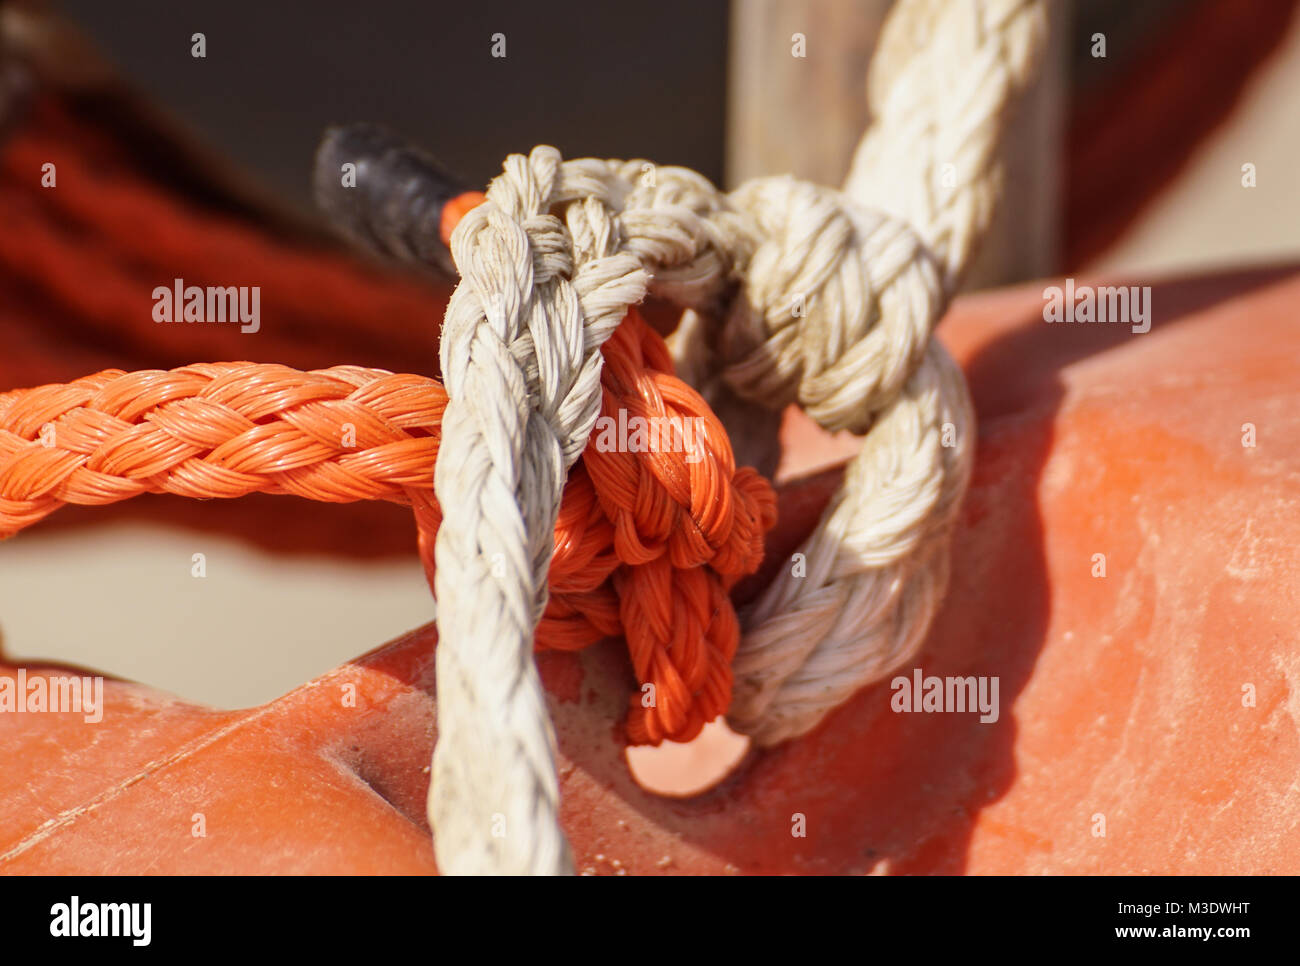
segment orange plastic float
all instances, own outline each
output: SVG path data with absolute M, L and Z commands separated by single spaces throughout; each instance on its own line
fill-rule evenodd
M 970 376 L 982 428 L 975 476 L 955 543 L 952 589 L 918 663 L 924 675 L 989 675 L 1000 681 L 1000 717 L 894 712 L 888 684 L 864 690 L 803 740 L 748 758 L 720 787 L 691 800 L 668 800 L 642 791 L 627 772 L 621 723 L 632 684 L 624 654 L 608 641 L 582 653 L 540 656 L 559 743 L 564 822 L 579 869 L 597 873 L 1058 872 L 1293 872 L 1300 868 L 1300 799 L 1293 792 L 1300 741 L 1295 644 L 1300 602 L 1292 592 L 1300 466 L 1300 390 L 1291 324 L 1300 301 L 1300 270 L 1278 269 L 1155 285 L 1156 323 L 1142 336 L 1122 326 L 1046 324 L 1040 285 L 960 299 L 939 331 Z M 218 713 L 122 681 L 107 684 L 105 720 L 91 730 L 75 715 L 0 715 L 0 746 L 9 780 L 0 802 L 0 870 L 7 872 L 432 872 L 435 868 L 423 811 L 433 731 L 433 628 L 426 626 L 255 711 Z M 812 524 L 836 482 L 835 468 L 800 478 L 845 446 L 794 417 L 787 419 L 779 527 L 768 538 L 767 567 L 778 566 Z

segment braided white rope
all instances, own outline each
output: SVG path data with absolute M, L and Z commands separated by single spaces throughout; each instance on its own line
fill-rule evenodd
M 779 407 L 795 400 L 826 429 L 866 432 L 864 443 L 814 533 L 799 547 L 805 569 L 787 567 L 742 616 L 743 635 L 733 666 L 735 684 L 729 721 L 765 746 L 804 733 L 858 689 L 914 656 L 945 589 L 949 528 L 968 479 L 974 444 L 974 420 L 962 375 L 930 333 L 947 305 L 938 263 L 907 225 L 883 214 L 862 209 L 836 192 L 787 179 L 765 179 L 743 186 L 733 198 L 760 223 L 762 238 L 725 325 L 723 346 L 740 348 L 722 374 L 732 389 L 750 401 Z
M 757 254 L 745 299 L 729 321 L 752 343 L 784 337 L 786 342 L 729 365 L 723 375 L 737 393 L 756 402 L 774 398 L 763 391 L 773 379 L 799 381 L 798 400 L 827 429 L 869 430 L 837 497 L 801 549 L 807 573 L 787 568 L 742 617 L 744 632 L 733 667 L 737 682 L 728 720 L 766 746 L 806 733 L 857 690 L 894 672 L 916 656 L 947 585 L 949 532 L 968 481 L 975 444 L 972 406 L 961 374 L 942 346 L 932 342 L 918 367 L 913 353 L 923 324 L 926 336 L 969 264 L 990 221 L 1002 183 L 998 147 L 1015 97 L 1029 83 L 1045 30 L 1045 12 L 1039 0 L 903 0 L 890 11 L 872 66 L 868 97 L 875 120 L 859 146 L 845 190 L 855 201 L 909 223 L 937 260 L 938 290 L 864 251 L 868 267 L 785 244 Z M 879 327 L 849 352 L 834 354 L 861 330 L 852 302 L 864 282 L 904 286 L 890 305 L 881 299 Z M 806 236 L 813 218 L 805 208 L 791 209 L 786 235 Z M 796 294 L 807 303 L 806 316 L 793 326 L 789 306 Z M 787 267 L 784 273 L 759 272 L 758 260 Z M 788 267 L 803 262 L 797 278 Z M 868 346 L 878 332 L 883 344 Z
M 462 278 L 448 305 L 441 341 L 442 369 L 448 398 L 434 483 L 444 517 L 436 540 L 438 730 L 429 803 L 439 869 L 446 873 L 565 873 L 572 867 L 559 822 L 552 733 L 533 656 L 533 632 L 546 603 L 546 580 L 560 498 L 567 471 L 583 450 L 599 410 L 600 347 L 646 290 L 651 268 L 658 289 L 687 304 L 712 300 L 728 275 L 730 253 L 746 248 L 739 217 L 724 210 L 720 197 L 702 177 L 684 169 L 661 168 L 644 184 L 642 162 L 562 161 L 553 147 L 537 147 L 528 158 L 513 155 L 487 192 L 487 202 L 467 214 L 452 236 L 452 254 Z
M 685 169 L 655 168 L 647 181 L 644 162 L 561 161 L 553 148 L 537 148 L 528 159 L 514 155 L 488 191 L 488 202 L 463 219 L 451 242 L 461 278 L 444 323 L 441 360 L 449 398 L 434 488 L 445 515 L 436 546 L 438 613 L 438 739 L 429 801 L 442 872 L 568 873 L 572 866 L 559 824 L 552 735 L 532 654 L 533 629 L 545 605 L 545 580 L 564 475 L 584 447 L 599 406 L 599 347 L 653 278 L 654 292 L 705 314 L 717 314 L 733 280 L 741 282 L 718 332 L 725 383 L 737 394 L 775 408 L 796 400 L 828 428 L 867 432 L 864 446 L 804 550 L 809 573 L 779 578 L 745 616 L 732 719 L 764 744 L 805 732 L 858 688 L 910 658 L 922 641 L 946 582 L 949 529 L 969 476 L 974 424 L 961 372 L 930 335 L 987 219 L 998 182 L 994 169 L 970 179 L 958 202 L 922 205 L 921 236 L 894 217 L 861 207 L 836 192 L 784 178 L 753 181 L 728 198 Z M 971 3 L 1002 17 L 971 21 L 982 28 L 1021 31 L 1028 20 L 1007 14 L 1033 2 Z M 996 104 L 979 132 L 996 143 L 1006 105 Z M 1005 52 L 1006 48 L 952 41 L 942 49 Z M 985 36 L 963 19 L 957 28 L 967 40 Z M 933 11 L 932 0 L 904 0 L 900 7 Z M 930 23 L 918 14 L 897 14 L 897 24 Z M 917 83 L 899 68 L 895 83 Z M 996 164 L 975 146 L 971 157 Z

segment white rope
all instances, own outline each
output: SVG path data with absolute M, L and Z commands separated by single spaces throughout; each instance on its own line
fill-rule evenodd
M 915 228 L 944 266 L 945 289 L 954 291 L 992 219 L 1002 187 L 1003 168 L 1000 149 L 1007 123 L 1019 96 L 1034 75 L 1047 30 L 1046 9 L 1040 0 L 902 0 L 891 9 L 870 67 L 867 89 L 871 122 L 855 154 L 844 191 L 857 202 L 897 216 Z
M 952 113 L 932 100 L 914 104 L 899 88 L 920 85 L 910 59 L 935 57 L 924 44 L 909 55 L 877 60 L 890 92 L 877 107 L 880 121 L 861 149 L 849 187 L 860 200 L 881 192 L 875 211 L 837 192 L 785 178 L 758 179 L 727 197 L 686 169 L 590 160 L 562 162 L 552 147 L 509 159 L 483 205 L 466 216 L 451 239 L 461 281 L 448 307 L 440 351 L 448 398 L 434 488 L 445 517 L 436 544 L 438 730 L 429 805 L 439 867 L 445 873 L 565 873 L 572 865 L 559 823 L 552 731 L 532 654 L 534 629 L 546 602 L 546 579 L 564 474 L 582 452 L 599 408 L 600 346 L 646 289 L 698 312 L 691 340 L 718 340 L 710 354 L 730 392 L 775 409 L 795 400 L 827 428 L 867 433 L 861 451 L 804 550 L 808 572 L 778 578 L 747 614 L 736 669 L 733 721 L 766 745 L 806 731 L 858 688 L 912 657 L 923 638 L 946 583 L 949 529 L 969 475 L 974 423 L 961 373 L 930 334 L 984 227 L 998 187 L 994 152 L 1006 106 L 991 96 L 968 103 L 983 119 L 963 117 L 957 157 L 975 166 L 953 197 L 916 188 L 942 163 L 938 154 L 882 172 L 878 158 L 901 158 L 873 145 L 895 132 L 941 151 L 934 118 Z M 1032 48 L 1023 14 L 1037 3 L 903 0 L 885 30 L 883 50 L 928 28 L 934 49 L 977 60 L 981 77 L 1001 78 L 998 96 L 1008 98 L 1024 74 L 998 60 Z M 889 213 L 894 177 L 906 179 L 902 212 L 921 232 Z
M 784 337 L 780 353 L 756 353 L 724 370 L 729 386 L 750 400 L 764 401 L 765 372 L 800 375 L 799 402 L 826 429 L 868 430 L 861 450 L 848 467 L 842 489 L 801 549 L 807 573 L 788 566 L 742 618 L 744 632 L 733 667 L 737 679 L 729 721 L 765 746 L 803 735 L 860 688 L 888 676 L 915 658 L 947 586 L 949 533 L 968 482 L 975 444 L 972 406 L 961 373 L 941 345 L 931 342 L 918 367 L 914 353 L 920 331 L 927 337 L 973 257 L 995 209 L 1003 175 L 998 149 L 1014 99 L 1029 81 L 1045 30 L 1045 12 L 1038 0 L 905 0 L 894 7 L 883 29 L 868 88 L 874 120 L 856 154 L 845 192 L 856 202 L 911 224 L 937 260 L 937 290 L 894 274 L 889 259 L 863 251 L 866 264 L 801 253 L 797 244 L 772 245 L 761 272 L 756 258 L 739 322 L 751 342 Z M 877 327 L 850 350 L 844 351 L 864 323 L 844 321 L 885 284 L 901 287 L 889 301 L 881 297 Z M 808 212 L 791 208 L 789 234 L 806 237 Z M 789 304 L 796 293 L 808 304 L 803 319 L 791 319 Z M 794 279 L 788 265 L 814 260 Z M 882 346 L 867 344 L 892 329 Z
M 527 158 L 512 156 L 487 192 L 487 202 L 467 214 L 452 236 L 452 254 L 462 278 L 448 305 L 440 348 L 447 400 L 434 483 L 444 517 L 436 541 L 438 743 L 434 752 L 429 810 L 440 871 L 451 874 L 480 872 L 550 874 L 571 872 L 571 861 L 559 824 L 553 736 L 533 656 L 533 634 L 546 602 L 546 578 L 561 493 L 568 469 L 585 447 L 600 406 L 600 347 L 647 289 L 647 266 L 656 274 L 656 288 L 687 304 L 711 301 L 729 274 L 728 251 L 743 250 L 738 217 L 726 211 L 708 181 L 685 169 L 661 168 L 644 184 L 642 162 L 571 161 L 563 164 L 554 148 L 538 147 Z
M 729 721 L 765 746 L 802 734 L 866 683 L 913 656 L 943 593 L 950 517 L 966 487 L 973 445 L 973 419 L 962 376 L 930 334 L 946 304 L 938 264 L 909 228 L 890 217 L 861 209 L 834 191 L 783 179 L 769 179 L 743 187 L 735 196 L 766 228 L 743 289 L 728 318 L 724 343 L 759 344 L 723 370 L 729 386 L 748 400 L 780 406 L 795 400 L 826 429 L 866 432 L 864 443 L 814 533 L 799 548 L 804 568 L 786 567 L 741 619 L 744 630 L 733 668 L 735 683 Z

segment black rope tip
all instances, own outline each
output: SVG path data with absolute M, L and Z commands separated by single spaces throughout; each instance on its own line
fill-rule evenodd
M 313 174 L 313 191 L 316 204 L 337 229 L 354 241 L 379 254 L 428 266 L 450 278 L 456 276 L 449 252 L 439 236 L 444 205 L 468 189 L 431 156 L 381 125 L 361 123 L 328 127 L 316 152 Z

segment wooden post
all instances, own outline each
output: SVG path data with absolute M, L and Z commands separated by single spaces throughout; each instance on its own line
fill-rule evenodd
M 729 65 L 728 118 L 726 168 L 729 187 L 755 176 L 788 173 L 820 184 L 841 184 L 867 120 L 865 85 L 867 67 L 890 0 L 733 0 Z M 803 50 L 794 49 L 802 36 Z

